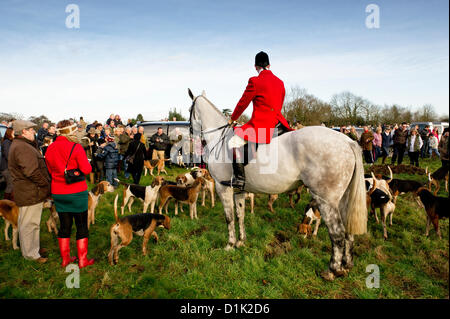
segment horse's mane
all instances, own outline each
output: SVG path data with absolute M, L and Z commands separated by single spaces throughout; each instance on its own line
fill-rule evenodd
M 225 120 L 225 116 L 223 114 L 209 99 L 203 95 L 198 95 L 196 99 L 200 98 L 201 97 L 206 100 L 207 104 L 208 102 L 218 114 L 221 118 Z

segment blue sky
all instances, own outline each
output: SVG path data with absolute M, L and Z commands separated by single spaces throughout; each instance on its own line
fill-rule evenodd
M 428 103 L 433 105 L 439 114 L 448 114 L 449 88 L 449 30 L 448 1 L 364 1 L 360 0 L 320 1 L 118 1 L 78 0 L 66 1 L 0 0 L 0 111 L 13 111 L 27 116 L 45 114 L 53 120 L 82 115 L 89 120 L 105 120 L 110 113 L 120 113 L 124 119 L 142 113 L 147 120 L 166 118 L 169 108 L 176 107 L 186 116 L 190 101 L 186 92 L 189 86 L 196 95 L 204 90 L 211 101 L 221 108 L 234 108 L 242 93 L 249 77 L 256 74 L 253 66 L 255 53 L 263 50 L 269 53 L 273 72 L 283 80 L 287 90 L 298 85 L 327 102 L 333 94 L 348 90 L 380 105 L 395 103 L 416 108 Z M 72 2 L 80 7 L 80 29 L 68 29 L 65 25 L 67 14 L 64 9 Z M 367 14 L 364 9 L 372 2 L 380 7 L 380 29 L 368 29 L 365 25 Z

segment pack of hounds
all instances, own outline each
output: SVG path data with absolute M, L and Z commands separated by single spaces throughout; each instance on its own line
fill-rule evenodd
M 111 265 L 117 264 L 119 257 L 119 250 L 131 243 L 134 234 L 143 237 L 142 254 L 147 255 L 147 243 L 151 236 L 158 242 L 156 227 L 170 229 L 171 219 L 168 215 L 168 204 L 172 198 L 175 205 L 175 216 L 178 215 L 178 205 L 183 213 L 183 204 L 188 204 L 190 219 L 198 219 L 197 208 L 197 200 L 201 192 L 201 205 L 205 207 L 205 197 L 208 192 L 211 199 L 211 207 L 215 207 L 215 183 L 207 169 L 195 167 L 191 170 L 176 177 L 175 182 L 168 181 L 161 176 L 156 176 L 150 185 L 146 186 L 125 183 L 117 179 L 119 183 L 123 185 L 123 193 L 119 218 L 118 211 L 118 193 L 114 200 L 114 210 L 115 222 L 110 228 L 111 246 L 108 256 L 108 260 Z M 388 165 L 389 177 L 371 172 L 365 175 L 367 209 L 373 214 L 377 224 L 379 220 L 376 210 L 379 208 L 384 239 L 388 239 L 386 222 L 389 217 L 391 226 L 398 196 L 407 193 L 411 193 L 418 205 L 425 210 L 427 218 L 425 236 L 428 236 L 432 224 L 439 238 L 442 239 L 438 220 L 449 217 L 449 201 L 448 197 L 437 196 L 442 180 L 445 184 L 445 190 L 448 194 L 448 185 L 449 171 L 448 166 L 444 166 L 431 173 L 427 168 L 425 172 L 429 181 L 425 184 L 412 180 L 395 179 Z M 0 200 L 0 215 L 5 221 L 4 235 L 6 240 L 10 240 L 7 229 L 12 226 L 12 243 L 13 249 L 18 249 L 18 236 L 17 223 L 19 210 L 15 203 L 9 200 Z M 313 198 L 306 206 L 304 212 L 304 217 L 296 229 L 305 238 L 311 235 L 316 237 L 321 220 L 320 212 L 316 202 Z M 95 211 L 101 197 L 106 193 L 115 191 L 114 187 L 107 181 L 102 181 L 89 190 L 88 205 L 88 227 L 95 222 Z M 51 210 L 46 225 L 49 232 L 53 232 L 57 235 L 59 218 L 52 200 L 48 198 L 43 207 Z M 293 209 L 300 199 L 303 189 L 308 190 L 305 185 L 300 185 L 297 189 L 288 193 L 290 205 Z M 138 214 L 125 215 L 125 206 L 131 214 L 133 201 L 137 198 L 143 202 L 143 212 Z M 156 161 L 147 163 L 151 174 L 154 168 L 158 168 L 158 173 L 165 172 L 163 163 Z M 278 194 L 269 195 L 267 206 L 269 210 L 274 214 L 273 203 L 278 199 Z M 251 215 L 254 213 L 254 194 L 246 192 L 246 198 L 250 200 Z M 155 213 L 155 206 L 159 200 L 158 213 Z M 315 221 L 315 226 L 312 232 L 312 225 Z M 146 212 L 150 205 L 150 213 Z

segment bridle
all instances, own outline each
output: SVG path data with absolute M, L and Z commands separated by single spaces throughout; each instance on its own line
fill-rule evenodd
M 207 130 L 203 130 L 201 126 L 200 129 L 201 136 L 218 131 L 222 130 L 222 132 L 217 143 L 211 148 L 210 153 L 212 153 L 214 149 L 215 149 L 217 145 L 221 144 L 222 145 L 218 148 L 217 148 L 215 153 L 216 161 L 219 157 L 220 153 L 225 143 L 225 139 L 228 133 L 233 129 L 232 126 L 233 124 L 226 123 L 226 124 L 219 127 Z M 193 99 L 193 102 L 190 109 L 189 126 L 190 136 L 192 140 L 193 134 L 193 130 L 192 119 L 196 120 L 195 115 L 194 109 L 195 105 L 196 102 L 199 97 L 203 97 L 204 98 L 209 102 L 203 95 L 199 95 Z

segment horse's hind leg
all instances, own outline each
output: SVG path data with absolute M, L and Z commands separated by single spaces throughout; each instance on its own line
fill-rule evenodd
M 343 265 L 344 269 L 349 270 L 353 268 L 353 258 L 352 254 L 353 250 L 354 236 L 346 233 L 345 238 L 345 245 L 343 261 Z
M 236 214 L 238 218 L 239 226 L 239 241 L 236 243 L 236 247 L 240 247 L 244 245 L 245 243 L 246 237 L 244 221 L 245 217 L 245 194 L 246 193 L 242 192 L 234 195 L 235 199 Z
M 329 269 L 323 273 L 322 272 L 322 277 L 326 280 L 332 281 L 337 276 L 342 276 L 347 274 L 348 270 L 343 268 L 342 263 L 346 243 L 345 228 L 343 224 L 342 220 L 339 214 L 338 210 L 323 202 L 319 203 L 319 209 L 326 225 L 327 225 L 332 246 L 332 255 L 330 260 Z M 349 242 L 349 248 L 351 248 L 351 242 Z M 349 254 L 351 253 L 351 249 L 349 249 Z
M 219 196 L 222 202 L 224 208 L 225 216 L 228 228 L 229 236 L 228 243 L 224 250 L 230 250 L 234 248 L 236 241 L 235 227 L 234 214 L 233 191 L 231 187 L 226 187 L 216 182 L 216 189 Z

